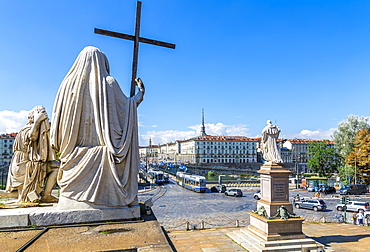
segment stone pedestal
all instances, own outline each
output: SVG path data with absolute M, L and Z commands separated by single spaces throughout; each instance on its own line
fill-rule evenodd
M 284 205 L 291 214 L 293 211 L 293 207 L 289 200 L 289 176 L 291 172 L 280 165 L 274 164 L 264 164 L 258 172 L 260 175 L 261 195 L 261 199 L 257 205 L 257 210 L 262 206 L 266 209 L 268 216 L 272 216 L 276 214 L 279 206 Z
M 268 219 L 254 213 L 250 213 L 250 226 L 239 231 L 227 234 L 229 237 L 249 251 L 307 251 L 314 250 L 319 251 L 324 246 L 311 239 L 307 239 L 302 230 L 302 222 L 305 220 L 301 218 L 289 218 L 285 220 L 280 218 Z M 264 164 L 258 172 L 260 173 L 261 197 L 257 205 L 257 209 L 264 207 L 268 216 L 272 217 L 277 214 L 278 207 L 284 205 L 289 213 L 293 215 L 293 207 L 289 200 L 289 178 L 290 171 L 286 169 L 281 165 L 275 164 Z
M 250 213 L 250 224 L 248 227 L 249 230 L 254 233 L 258 236 L 267 241 L 272 241 L 290 239 L 301 239 L 306 237 L 302 232 L 302 222 L 305 220 L 301 218 L 290 218 L 286 220 L 280 219 L 274 219 L 270 220 L 258 215 L 254 213 Z

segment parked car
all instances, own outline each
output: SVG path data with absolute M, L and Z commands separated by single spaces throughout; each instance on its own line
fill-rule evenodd
M 370 210 L 369 207 L 369 202 L 363 201 L 349 201 L 348 205 L 347 203 L 346 206 L 346 211 L 354 211 L 363 212 Z M 344 211 L 344 208 L 345 204 L 344 204 L 341 203 L 336 205 L 336 209 L 339 211 Z
M 323 186 L 319 188 L 318 191 L 318 192 L 326 194 L 335 193 L 336 193 L 336 189 L 334 187 L 330 186 Z
M 306 200 L 296 201 L 294 202 L 294 206 L 297 208 L 302 208 L 311 209 L 315 211 L 321 210 L 321 211 L 326 209 L 326 203 L 321 199 L 308 199 Z
M 261 192 L 259 189 L 256 193 L 254 193 L 253 197 L 255 198 L 253 199 L 260 200 L 261 198 Z
M 243 195 L 242 191 L 239 189 L 230 189 L 225 191 L 225 195 L 230 196 L 238 197 L 242 197 Z
M 352 184 L 350 185 L 343 185 L 341 189 L 339 191 L 341 195 L 359 195 L 364 194 L 368 192 L 368 188 L 367 185 L 359 184 Z
M 211 187 L 211 192 L 217 192 L 224 193 L 226 190 L 226 186 L 224 185 L 218 184 L 220 185 L 218 185 Z

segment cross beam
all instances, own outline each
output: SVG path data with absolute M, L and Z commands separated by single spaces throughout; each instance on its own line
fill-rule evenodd
M 135 35 L 130 35 L 96 28 L 94 29 L 94 33 L 114 37 L 129 40 L 134 41 L 134 47 L 133 60 L 132 69 L 131 84 L 130 97 L 135 96 L 135 88 L 136 84 L 135 80 L 137 75 L 138 55 L 139 45 L 140 42 L 149 44 L 159 46 L 175 49 L 175 44 L 168 43 L 160 41 L 140 37 L 140 30 L 141 8 L 141 2 L 137 0 L 136 13 Z
M 95 28 L 93 33 L 109 36 L 124 39 L 128 40 L 135 41 L 135 36 L 111 31 Z M 139 37 L 139 42 L 154 45 L 165 47 L 172 49 L 175 49 L 176 44 L 173 44 L 165 42 L 155 40 Z

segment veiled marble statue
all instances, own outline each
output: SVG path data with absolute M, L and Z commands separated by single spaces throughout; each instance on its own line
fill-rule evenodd
M 58 200 L 50 194 L 55 184 L 58 170 L 58 166 L 51 162 L 56 159 L 55 152 L 51 147 L 50 142 L 50 125 L 47 114 L 43 106 L 37 106 L 28 113 L 28 122 L 19 132 L 16 137 L 13 147 L 14 153 L 9 169 L 6 190 L 7 196 L 3 191 L 0 195 L 4 196 L 15 197 L 21 202 L 33 202 L 39 200 L 46 202 L 54 202 Z
M 97 48 L 89 46 L 81 51 L 72 67 L 62 82 L 55 100 L 53 111 L 51 130 L 51 142 L 54 148 L 60 152 L 61 165 L 57 183 L 61 186 L 59 206 L 63 205 L 61 201 L 65 202 L 64 207 L 59 209 L 66 209 L 70 203 L 78 206 L 82 202 L 95 206 L 112 207 L 121 207 L 137 205 L 139 157 L 138 136 L 137 107 L 141 103 L 145 90 L 141 79 L 136 80 L 139 90 L 134 97 L 128 97 L 123 93 L 115 79 L 110 76 L 110 70 L 107 58 L 104 53 Z
M 269 163 L 272 163 L 279 164 L 283 163 L 283 160 L 282 160 L 277 147 L 277 142 L 280 132 L 280 128 L 276 125 L 272 125 L 271 121 L 269 119 L 266 124 L 268 125 L 262 130 L 261 149 L 263 156 L 264 160 Z

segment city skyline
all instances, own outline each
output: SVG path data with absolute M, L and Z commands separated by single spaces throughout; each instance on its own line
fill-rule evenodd
M 370 3 L 364 2 L 332 1 L 222 1 L 216 0 L 190 1 L 142 0 L 141 37 L 177 44 L 175 50 L 142 44 L 139 50 L 138 77 L 142 78 L 146 87 L 146 95 L 138 110 L 140 145 L 147 145 L 150 137 L 154 145 L 199 136 L 202 122 L 202 109 L 204 109 L 206 133 L 210 135 L 259 137 L 267 119 L 279 125 L 282 131 L 280 137 L 289 139 L 294 138 L 329 139 L 339 123 L 346 119 L 348 115 L 369 116 L 370 101 L 366 98 L 370 88 L 370 24 L 369 19 Z M 116 78 L 125 94 L 129 96 L 133 47 L 133 42 L 94 34 L 94 27 L 129 34 L 134 34 L 136 1 L 75 1 L 67 0 L 62 2 L 26 1 L 4 2 L 0 11 L 0 26 L 2 31 L 0 77 L 1 98 L 0 103 L 0 134 L 16 132 L 27 123 L 27 111 L 38 105 L 44 105 L 51 119 L 54 100 L 60 84 L 79 53 L 85 46 L 92 45 L 101 49 L 108 57 L 112 76 Z

